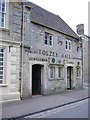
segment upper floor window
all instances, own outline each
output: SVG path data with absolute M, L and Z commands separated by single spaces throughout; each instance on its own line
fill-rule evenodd
M 5 23 L 6 11 L 6 0 L 0 0 L 0 26 L 1 28 L 5 28 Z
M 66 49 L 68 49 L 68 41 L 66 39 Z
M 53 46 L 53 35 L 46 32 L 45 33 L 45 39 L 44 43 L 47 45 Z
M 69 50 L 71 50 L 71 41 L 69 39 Z
M 71 40 L 66 40 L 66 44 L 65 42 L 66 46 L 65 44 L 67 50 L 71 50 Z
M 0 84 L 2 84 L 4 80 L 4 49 L 2 48 L 0 48 Z

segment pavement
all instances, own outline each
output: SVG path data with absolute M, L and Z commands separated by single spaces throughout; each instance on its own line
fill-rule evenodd
M 39 96 L 34 96 L 31 98 L 23 100 L 18 101 L 14 101 L 5 103 L 2 103 L 2 118 L 15 118 L 24 117 L 26 115 L 30 115 L 41 112 L 47 110 L 55 108 L 66 105 L 67 104 L 73 103 L 87 98 L 89 97 L 88 94 L 88 89 L 86 88 L 81 89 L 81 88 L 79 89 L 70 90 L 63 92 L 62 92 L 58 94 L 56 94 L 45 96 L 37 95 Z

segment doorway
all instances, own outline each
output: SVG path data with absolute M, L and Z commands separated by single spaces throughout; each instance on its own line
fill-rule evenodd
M 32 65 L 32 95 L 40 95 L 41 93 L 41 65 Z
M 73 70 L 73 67 L 67 67 L 67 89 L 72 89 L 72 76 L 73 72 L 72 74 Z

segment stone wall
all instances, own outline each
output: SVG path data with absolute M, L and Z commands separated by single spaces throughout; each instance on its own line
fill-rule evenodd
M 88 38 L 86 36 L 84 40 L 83 38 L 83 76 L 84 82 L 84 86 L 88 86 L 88 59 L 89 61 L 88 54 L 88 48 L 89 50 L 88 45 Z
M 26 8 L 24 12 L 24 38 L 23 47 L 24 45 L 23 54 L 23 82 L 22 89 L 23 97 L 28 97 L 32 96 L 32 65 L 37 64 L 39 64 L 43 66 L 43 74 L 42 90 L 42 94 L 47 95 L 45 94 L 50 94 L 57 93 L 63 91 L 67 89 L 67 77 L 66 79 L 67 71 L 67 66 L 71 65 L 72 67 L 73 65 L 74 74 L 73 83 L 73 87 L 78 86 L 82 86 L 82 57 L 81 50 L 80 48 L 78 52 L 77 49 L 78 45 L 79 47 L 79 41 L 69 36 L 62 34 L 58 32 L 42 26 L 38 24 L 33 24 L 35 23 L 30 22 L 30 9 L 28 9 Z M 55 58 L 56 63 L 55 67 L 59 66 L 58 64 L 58 60 L 61 60 L 61 63 L 59 64 L 63 64 L 64 68 L 64 79 L 60 80 L 59 81 L 56 77 L 54 80 L 49 80 L 49 66 L 51 63 L 49 62 L 53 59 L 51 58 Z M 44 44 L 45 34 L 45 32 L 47 32 L 53 35 L 53 47 Z M 65 39 L 70 39 L 72 42 L 72 50 L 70 51 L 65 49 Z M 77 78 L 76 73 L 76 68 L 78 65 L 78 61 L 81 67 L 81 77 L 79 78 Z M 60 42 L 61 40 L 62 44 L 58 43 L 58 36 L 60 37 Z M 52 55 L 50 54 L 52 51 Z M 65 60 L 65 64 L 64 62 Z
M 21 22 L 22 16 L 21 3 L 17 2 L 7 2 L 6 20 L 6 24 L 5 28 L 0 29 L 0 47 L 1 45 L 4 49 L 5 51 L 4 60 L 5 58 L 4 63 L 4 80 L 3 84 L 0 84 L 0 101 L 17 100 L 21 99 L 20 98 L 20 91 L 19 93 L 20 85 L 19 77 L 20 67 L 20 50 L 21 34 Z
M 4 39 L 8 41 L 9 40 L 13 41 L 17 41 L 20 42 L 21 40 L 21 22 L 22 16 L 21 3 L 17 2 L 8 2 L 7 4 L 8 10 L 7 8 L 6 16 L 8 16 L 8 19 L 7 26 L 8 27 L 1 29 L 0 34 L 0 39 Z

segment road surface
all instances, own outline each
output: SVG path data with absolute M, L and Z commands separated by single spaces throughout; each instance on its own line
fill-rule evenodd
M 85 100 L 71 104 L 66 105 L 62 107 L 57 108 L 52 110 L 50 110 L 43 112 L 33 115 L 31 115 L 24 118 L 88 118 L 88 99 L 85 99 Z

